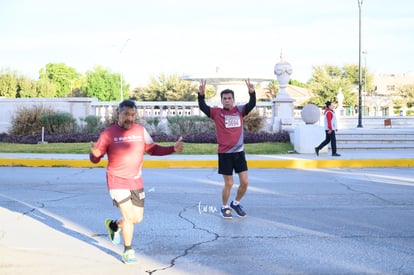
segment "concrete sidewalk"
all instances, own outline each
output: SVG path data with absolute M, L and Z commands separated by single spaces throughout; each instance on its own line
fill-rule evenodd
M 249 168 L 348 168 L 352 167 L 356 168 L 371 167 L 414 167 L 414 150 L 373 150 L 357 151 L 348 150 L 341 153 L 341 157 L 333 157 L 327 153 L 321 153 L 318 157 L 314 154 L 299 154 L 257 155 L 245 154 L 248 161 Z M 98 164 L 92 164 L 89 160 L 88 155 L 80 154 L 30 154 L 8 153 L 0 153 L 0 166 L 52 167 L 106 167 L 107 163 L 105 158 Z M 198 155 L 172 154 L 172 155 L 157 157 L 146 155 L 143 168 L 213 168 L 217 167 L 217 155 Z

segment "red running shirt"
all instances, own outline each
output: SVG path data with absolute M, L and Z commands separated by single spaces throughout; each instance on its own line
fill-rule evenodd
M 145 152 L 151 155 L 166 155 L 174 152 L 174 146 L 165 147 L 155 144 L 153 140 L 146 130 L 142 125 L 135 124 L 129 129 L 125 129 L 115 124 L 103 130 L 96 144 L 97 148 L 102 152 L 101 156 L 97 158 L 90 154 L 90 161 L 97 164 L 106 153 L 108 158 L 107 175 L 107 184 L 109 189 L 123 189 L 134 190 L 143 188 L 142 173 L 142 166 Z
M 222 108 L 214 107 L 210 107 L 210 118 L 214 121 L 216 129 L 216 134 L 218 146 L 218 153 L 229 153 L 240 152 L 244 150 L 244 140 L 243 119 L 245 106 L 234 106 L 231 110 L 226 110 Z

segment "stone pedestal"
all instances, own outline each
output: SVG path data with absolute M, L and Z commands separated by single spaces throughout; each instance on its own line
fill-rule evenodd
M 278 132 L 283 130 L 288 132 L 292 135 L 294 127 L 294 103 L 295 99 L 291 98 L 287 91 L 287 87 L 290 77 L 292 73 L 292 66 L 284 60 L 282 55 L 280 62 L 275 65 L 274 72 L 277 78 L 279 85 L 280 89 L 276 97 L 272 101 L 273 105 L 272 107 L 273 111 L 272 132 Z
M 287 99 L 281 99 L 275 98 L 277 99 L 272 100 L 273 106 L 273 117 L 272 130 L 273 132 L 277 132 L 282 131 L 282 130 L 287 131 L 291 130 L 294 126 L 294 104 L 293 106 L 294 99 L 291 98 Z
M 299 125 L 295 128 L 294 135 L 294 148 L 297 153 L 304 153 L 306 154 L 315 153 L 314 148 L 318 146 L 325 138 L 325 132 L 324 127 L 316 124 L 320 118 L 320 110 L 316 105 L 312 104 L 307 104 L 302 110 L 301 115 L 302 119 L 305 123 L 305 125 Z M 322 153 L 328 153 L 328 145 L 319 151 Z
M 315 154 L 314 148 L 320 144 L 325 138 L 325 134 L 324 127 L 318 125 L 314 125 L 308 124 L 310 125 L 301 125 L 296 127 L 294 131 L 294 148 L 297 153 L 304 154 Z M 319 153 L 328 153 L 328 146 L 325 146 Z

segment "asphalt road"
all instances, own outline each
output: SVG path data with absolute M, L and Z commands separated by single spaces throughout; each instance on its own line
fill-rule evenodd
M 103 222 L 106 217 L 118 218 L 118 211 L 112 204 L 106 189 L 105 168 L 0 167 L 0 274 L 215 274 L 414 274 L 414 168 L 274 169 L 249 169 L 250 184 L 248 192 L 242 202 L 249 217 L 224 220 L 218 213 L 221 202 L 222 179 L 215 169 L 143 169 L 146 192 L 145 216 L 142 223 L 136 227 L 133 244 L 139 261 L 138 265 L 128 266 L 120 262 L 121 245 L 115 246 L 108 241 Z

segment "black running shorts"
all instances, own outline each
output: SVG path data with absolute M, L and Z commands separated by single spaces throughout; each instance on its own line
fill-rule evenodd
M 219 165 L 218 173 L 224 175 L 231 175 L 233 174 L 233 170 L 237 173 L 243 172 L 248 170 L 247 164 L 244 151 L 240 151 L 242 152 L 228 153 L 219 153 L 218 156 L 218 167 Z

